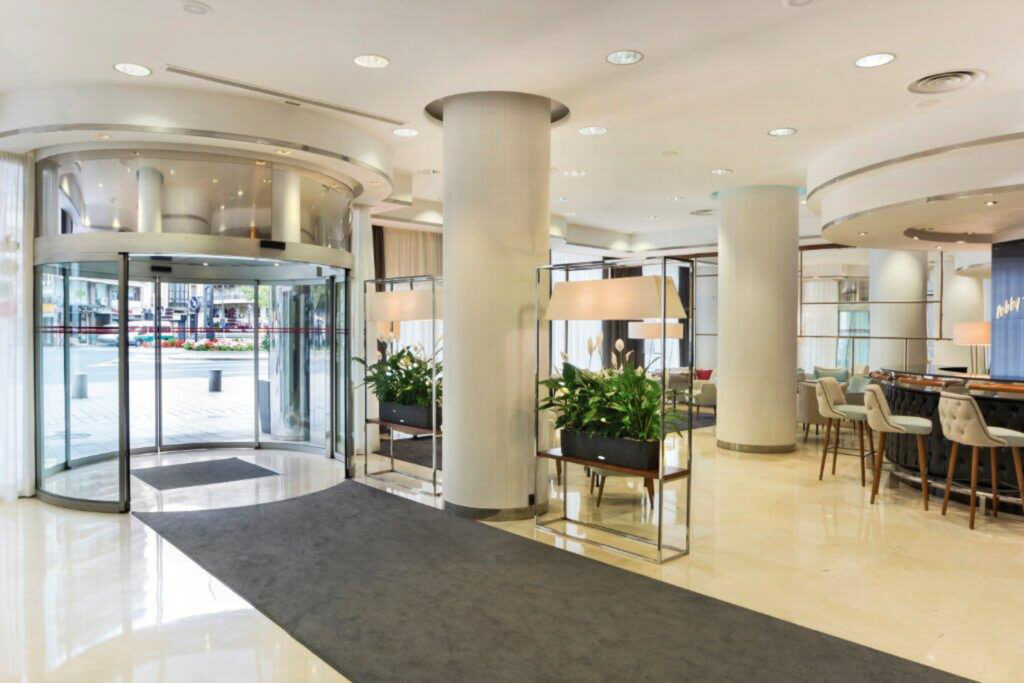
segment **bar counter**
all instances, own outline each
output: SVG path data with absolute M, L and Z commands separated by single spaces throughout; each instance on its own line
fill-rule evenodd
M 928 475 L 934 486 L 942 487 L 947 475 L 951 445 L 943 436 L 938 411 L 939 398 L 944 385 L 949 390 L 968 393 L 975 398 L 987 425 L 1024 431 L 1024 383 L 995 380 L 987 376 L 938 370 L 933 371 L 909 372 L 884 368 L 888 376 L 883 385 L 893 414 L 918 416 L 930 419 L 932 423 L 932 432 L 926 439 Z M 916 477 L 918 470 L 916 443 L 912 435 L 888 434 L 885 455 L 887 459 L 899 466 L 902 473 Z M 999 449 L 997 461 L 997 474 L 1000 494 L 1006 493 L 1008 498 L 1016 499 L 1019 495 L 1012 457 L 1008 448 Z M 954 474 L 954 483 L 967 488 L 970 483 L 970 458 L 960 454 Z M 990 491 L 991 474 L 988 456 L 980 459 L 978 490 Z M 1019 505 L 1006 506 L 1008 511 L 1020 513 Z

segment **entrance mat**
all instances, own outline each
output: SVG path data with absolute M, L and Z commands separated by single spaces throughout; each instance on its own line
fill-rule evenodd
M 432 451 L 431 438 L 426 437 L 416 439 L 410 438 L 394 439 L 394 459 L 422 466 L 429 469 L 432 463 Z M 442 471 L 442 443 L 443 439 L 439 437 L 437 441 L 437 469 Z M 376 454 L 385 457 L 389 457 L 389 445 L 382 440 L 380 447 Z
M 279 476 L 279 473 L 232 456 L 228 458 L 136 469 L 131 470 L 132 475 L 149 485 L 159 490 L 165 490 L 251 479 L 272 476 Z
M 820 681 L 829 680 L 894 681 L 959 680 L 935 669 L 579 556 L 347 480 L 321 492 L 277 502 L 218 510 L 134 514 L 341 673 L 354 681 L 401 680 L 461 681 L 584 680 Z

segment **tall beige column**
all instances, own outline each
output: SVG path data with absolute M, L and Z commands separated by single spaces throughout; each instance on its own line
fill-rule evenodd
M 272 176 L 272 214 L 271 231 L 272 239 L 287 242 L 301 243 L 302 214 L 301 199 L 301 176 L 293 170 L 274 168 Z
M 490 519 L 524 517 L 532 514 L 534 443 L 534 320 L 536 267 L 546 262 L 548 246 L 551 100 L 542 97 L 511 92 L 483 92 L 452 96 L 443 101 L 444 155 L 444 430 L 445 434 L 444 509 L 461 516 Z
M 792 451 L 795 447 L 795 373 L 797 362 L 798 190 L 791 186 L 752 186 L 721 191 L 719 234 L 717 420 L 716 433 L 719 447 L 746 452 L 777 453 Z
M 163 196 L 163 175 L 159 170 L 147 166 L 139 168 L 137 173 L 138 189 L 138 233 L 162 233 Z
M 869 306 L 871 343 L 870 341 L 870 365 L 872 369 L 886 368 L 903 369 L 905 364 L 912 367 L 925 365 L 927 361 L 927 307 L 920 303 L 926 299 L 927 283 L 927 251 L 871 250 L 869 256 L 869 301 L 878 302 Z M 884 303 L 880 302 L 918 302 L 914 303 Z

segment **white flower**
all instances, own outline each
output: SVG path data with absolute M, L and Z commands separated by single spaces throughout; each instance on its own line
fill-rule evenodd
M 621 353 L 625 347 L 625 345 L 622 339 L 617 339 L 615 343 L 615 349 Z

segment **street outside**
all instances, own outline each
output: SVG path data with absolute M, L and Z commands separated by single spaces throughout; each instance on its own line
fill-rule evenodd
M 165 445 L 204 442 L 252 441 L 254 420 L 253 353 L 199 352 L 165 348 L 162 352 L 163 382 L 163 441 Z M 71 399 L 71 459 L 75 459 L 118 450 L 118 369 L 117 348 L 113 346 L 73 346 L 70 350 L 72 375 L 82 373 L 87 376 L 88 398 Z M 155 445 L 155 349 L 131 347 L 129 351 L 129 406 L 131 446 L 137 448 Z M 45 462 L 47 467 L 64 461 L 62 348 L 44 346 L 42 359 L 44 391 L 43 410 Z M 222 372 L 221 392 L 209 392 L 208 387 L 209 370 Z M 268 377 L 265 355 L 260 364 L 260 377 Z

